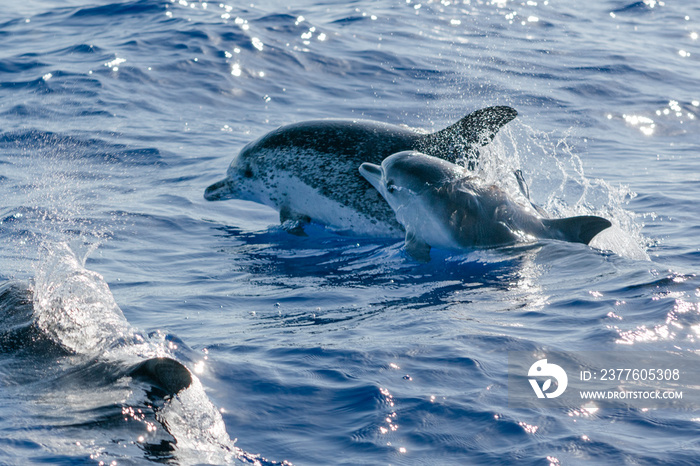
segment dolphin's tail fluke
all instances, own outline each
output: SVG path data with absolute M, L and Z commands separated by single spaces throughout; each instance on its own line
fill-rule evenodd
M 542 223 L 549 229 L 552 238 L 562 240 L 587 244 L 599 233 L 611 226 L 610 220 L 595 216 L 579 216 L 560 219 L 542 219 Z
M 425 136 L 419 149 L 423 152 L 454 162 L 459 158 L 466 155 L 471 159 L 469 168 L 473 169 L 478 156 L 477 147 L 489 144 L 503 126 L 514 119 L 518 114 L 516 110 L 507 106 L 495 106 L 478 110 L 466 116 L 456 123 L 438 132 Z M 458 149 L 466 149 L 470 154 L 460 154 Z

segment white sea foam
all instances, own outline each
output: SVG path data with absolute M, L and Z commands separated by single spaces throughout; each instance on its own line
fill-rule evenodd
M 478 174 L 489 183 L 497 184 L 522 204 L 527 205 L 528 201 L 520 191 L 513 171 L 521 169 L 530 188 L 530 200 L 545 210 L 552 218 L 582 215 L 595 215 L 605 217 L 613 223 L 613 227 L 603 231 L 593 239 L 590 245 L 598 249 L 611 251 L 620 256 L 637 260 L 650 260 L 645 250 L 647 241 L 641 233 L 642 224 L 638 222 L 639 215 L 624 208 L 625 203 L 636 195 L 625 186 L 613 186 L 601 179 L 590 179 L 584 172 L 584 165 L 569 137 L 556 138 L 550 134 L 538 131 L 518 121 L 514 121 L 502 129 L 491 144 L 481 149 Z

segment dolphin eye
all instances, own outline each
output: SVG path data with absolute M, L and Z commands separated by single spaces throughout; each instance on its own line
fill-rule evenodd
M 396 188 L 396 187 L 393 183 L 391 180 L 387 182 L 386 187 L 387 192 L 391 193 L 395 192 Z
M 248 166 L 243 173 L 243 176 L 246 178 L 251 178 L 253 177 L 253 173 L 251 169 Z

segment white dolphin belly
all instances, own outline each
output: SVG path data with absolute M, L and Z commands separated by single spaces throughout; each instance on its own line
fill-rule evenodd
M 402 238 L 405 234 L 392 225 L 372 218 L 352 208 L 338 202 L 322 194 L 316 189 L 306 184 L 300 179 L 294 176 L 286 174 L 277 174 L 273 188 L 267 183 L 260 182 L 256 183 L 257 199 L 252 199 L 279 210 L 282 205 L 295 213 L 307 216 L 314 222 L 324 225 L 341 234 L 355 234 L 359 236 L 388 237 Z

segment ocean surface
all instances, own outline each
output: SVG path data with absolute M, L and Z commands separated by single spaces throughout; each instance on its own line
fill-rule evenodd
M 294 464 L 298 465 L 599 464 L 700 464 L 700 402 L 689 397 L 671 409 L 645 409 L 631 402 L 611 409 L 583 409 L 581 404 L 530 408 L 509 405 L 508 354 L 513 351 L 651 351 L 680 354 L 692 366 L 700 350 L 700 3 L 683 1 L 443 0 L 206 2 L 155 0 L 28 0 L 4 3 L 0 13 L 0 465 L 55 464 Z M 474 110 L 507 104 L 520 112 L 482 152 L 481 175 L 512 190 L 512 169 L 522 169 L 534 202 L 554 217 L 588 214 L 605 216 L 615 225 L 588 245 L 549 241 L 462 252 L 435 250 L 428 264 L 408 258 L 401 240 L 339 234 L 314 224 L 303 238 L 285 232 L 272 208 L 239 200 L 207 202 L 203 190 L 221 177 L 242 146 L 283 124 L 322 118 L 371 119 L 431 132 L 447 127 Z M 175 395 L 134 368 L 153 358 L 179 362 L 192 373 L 192 384 Z

